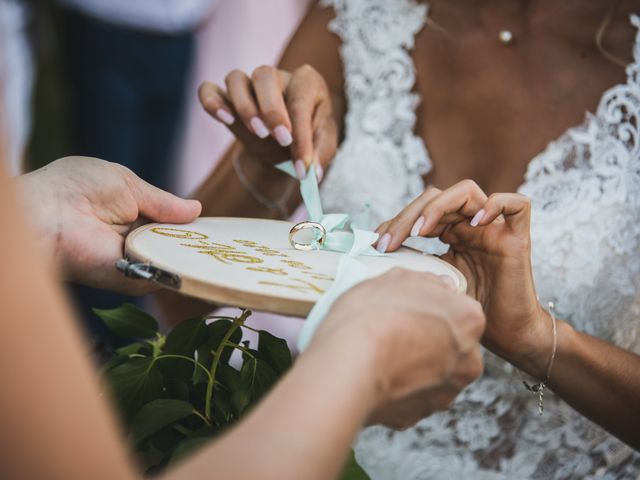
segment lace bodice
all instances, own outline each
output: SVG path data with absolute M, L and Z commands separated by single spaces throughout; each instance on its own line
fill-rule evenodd
M 569 130 L 531 161 L 520 191 L 532 199 L 532 258 L 536 283 L 540 299 L 555 301 L 557 315 L 581 330 L 633 350 L 639 350 L 640 302 L 638 295 L 640 280 L 640 34 L 635 43 L 633 63 L 627 67 L 627 82 L 605 91 L 596 112 L 587 115 L 582 125 Z M 487 352 L 485 375 L 463 392 L 451 410 L 426 418 L 415 427 L 399 434 L 378 426 L 363 430 L 356 447 L 357 458 L 373 479 L 391 480 L 438 479 L 540 479 L 640 478 L 640 456 L 550 394 L 546 398 L 544 416 L 537 415 L 535 398 L 525 391 L 512 367 Z M 322 0 L 336 10 L 336 18 L 329 27 L 341 37 L 348 104 L 346 135 L 322 188 L 325 209 L 355 214 L 369 203 L 376 223 L 392 217 L 424 189 L 422 178 L 432 167 L 423 141 L 414 135 L 415 109 L 419 99 L 412 91 L 416 76 L 409 52 L 427 16 L 427 5 L 410 0 Z M 630 20 L 639 28 L 640 20 L 635 16 Z

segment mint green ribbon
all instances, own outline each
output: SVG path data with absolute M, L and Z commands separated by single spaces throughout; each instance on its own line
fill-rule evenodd
M 324 214 L 323 212 L 315 169 L 311 168 L 305 178 L 300 181 L 300 192 L 309 216 L 309 220 L 321 224 L 327 232 L 325 243 L 319 248 L 344 254 L 338 264 L 334 282 L 321 298 L 317 301 L 306 320 L 298 340 L 298 347 L 301 352 L 307 347 L 313 336 L 334 303 L 342 294 L 367 278 L 367 266 L 356 258 L 361 255 L 382 256 L 371 246 L 378 240 L 378 234 L 374 232 L 361 227 L 362 221 L 353 221 L 349 224 L 350 217 L 346 214 Z M 275 167 L 295 178 L 298 178 L 292 162 L 284 162 Z

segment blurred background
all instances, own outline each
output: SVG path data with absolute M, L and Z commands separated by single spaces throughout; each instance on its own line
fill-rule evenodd
M 0 55 L 7 73 L 2 94 L 7 109 L 11 172 L 17 174 L 38 168 L 58 158 L 70 155 L 93 156 L 125 165 L 145 180 L 178 194 L 187 195 L 215 168 L 218 159 L 233 139 L 227 130 L 204 113 L 197 102 L 197 86 L 205 79 L 224 85 L 224 76 L 235 67 L 250 72 L 259 65 L 275 63 L 309 6 L 310 0 L 90 0 L 0 0 Z M 92 314 L 91 307 L 112 308 L 125 301 L 137 300 L 70 284 L 70 291 L 91 335 L 107 348 L 119 343 Z

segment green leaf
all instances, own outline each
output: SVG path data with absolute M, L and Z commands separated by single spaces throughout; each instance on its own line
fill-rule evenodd
M 173 452 L 169 464 L 172 465 L 180 461 L 186 457 L 189 456 L 201 448 L 212 440 L 211 438 L 203 437 L 196 437 L 194 438 L 188 438 L 182 441 Z
M 256 369 L 253 384 L 252 397 L 252 401 L 256 402 L 272 388 L 279 378 L 276 372 L 265 362 L 259 359 L 257 359 Z
M 208 327 L 203 317 L 199 317 L 184 321 L 176 326 L 167 336 L 164 351 L 167 354 L 183 355 L 193 357 L 195 350 L 204 343 L 209 337 Z
M 116 401 L 120 407 L 120 411 L 125 420 L 130 420 L 142 406 L 151 401 L 162 396 L 163 377 L 152 358 L 130 358 L 125 363 L 115 366 L 104 374 L 111 388 Z
M 168 426 L 157 432 L 149 438 L 149 445 L 153 446 L 169 455 L 179 444 L 186 437 L 183 433 L 179 432 L 172 427 L 176 425 Z
M 241 380 L 240 371 L 229 365 L 223 364 L 224 365 L 219 365 L 217 373 L 217 378 L 220 383 L 226 386 L 229 391 L 234 391 L 241 388 Z
M 164 379 L 165 392 L 169 398 L 180 400 L 189 401 L 190 396 L 190 392 L 188 384 L 183 381 L 179 379 L 165 376 Z
M 157 326 L 154 320 L 130 305 L 125 305 L 116 310 L 96 311 L 113 330 L 130 337 L 136 328 L 135 336 L 146 339 L 119 349 L 107 365 L 104 377 L 110 385 L 142 464 L 146 467 L 148 473 L 161 473 L 169 464 L 180 460 L 223 432 L 243 415 L 276 383 L 278 379 L 291 365 L 291 355 L 285 342 L 266 332 L 260 332 L 258 349 L 254 350 L 245 345 L 242 368 L 238 370 L 228 364 L 234 347 L 224 347 L 216 372 L 216 382 L 213 388 L 211 425 L 206 424 L 195 412 L 204 410 L 208 376 L 187 359 L 161 356 L 166 355 L 179 355 L 193 359 L 196 350 L 199 363 L 209 370 L 213 359 L 213 352 L 217 350 L 223 338 L 234 325 L 232 319 L 219 319 L 206 326 L 204 319 L 191 319 L 179 325 L 165 338 L 157 335 Z M 139 328 L 146 321 L 130 322 L 138 313 L 151 319 L 143 336 Z M 242 331 L 238 327 L 228 341 L 242 346 Z M 365 477 L 346 477 L 359 479 Z
M 218 366 L 217 377 L 219 384 L 215 387 L 213 395 L 213 415 L 219 425 L 225 425 L 234 421 L 237 417 L 237 409 L 232 404 L 232 398 L 235 392 L 242 388 L 241 373 L 232 366 L 223 364 Z M 236 402 L 244 403 L 244 399 L 236 398 Z
M 353 450 L 351 450 L 348 458 L 341 475 L 339 480 L 369 480 L 369 476 L 367 474 L 360 466 L 357 462 L 354 454 Z
M 163 461 L 166 456 L 166 453 L 161 451 L 152 445 L 150 445 L 144 449 L 139 451 L 139 459 L 142 466 L 146 470 L 159 465 Z
M 195 408 L 189 403 L 185 401 L 172 399 L 158 399 L 150 402 L 143 406 L 133 419 L 130 426 L 130 436 L 133 443 L 136 444 L 165 427 L 191 415 L 195 413 Z
M 238 418 L 243 415 L 251 404 L 256 402 L 266 393 L 270 390 L 273 385 L 277 382 L 278 376 L 272 368 L 265 362 L 257 358 L 246 357 L 240 372 L 240 382 L 234 390 L 231 399 L 231 404 Z
M 135 342 L 130 344 L 123 347 L 117 349 L 116 352 L 119 355 L 126 356 L 130 356 L 128 355 L 139 353 L 142 348 L 143 345 Z
M 212 414 L 216 421 L 220 425 L 225 425 L 233 421 L 235 417 L 232 412 L 231 399 L 230 394 L 225 391 L 219 390 L 214 393 L 213 400 L 213 409 Z
M 185 321 L 179 324 L 167 335 L 163 353 L 169 355 L 182 355 L 194 359 L 194 352 L 208 340 L 209 336 L 208 328 L 205 322 L 204 318 L 194 318 Z M 194 368 L 194 364 L 184 360 L 180 360 L 176 361 L 167 359 L 161 364 L 161 368 L 165 376 L 182 379 L 188 381 L 195 377 L 200 381 L 206 381 L 207 377 L 200 369 Z M 207 368 L 207 364 L 202 364 Z
M 101 374 L 104 375 L 110 370 L 121 364 L 125 363 L 130 360 L 129 356 L 120 355 L 116 355 L 103 364 L 100 369 Z
M 253 385 L 256 367 L 256 360 L 252 359 L 249 359 L 244 362 L 240 372 L 240 382 L 237 388 L 232 394 L 231 403 L 237 417 L 241 416 L 249 405 L 252 399 Z
M 126 303 L 117 308 L 108 310 L 93 309 L 94 313 L 99 316 L 113 333 L 119 336 L 129 338 L 152 338 L 158 331 L 158 325 L 155 319 L 135 306 L 129 303 Z
M 274 371 L 278 374 L 283 374 L 288 370 L 292 363 L 291 353 L 285 340 L 276 337 L 266 331 L 261 330 L 259 333 L 258 351 L 262 359 L 269 364 Z

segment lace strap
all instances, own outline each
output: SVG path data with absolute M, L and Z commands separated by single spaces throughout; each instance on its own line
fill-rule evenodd
M 636 14 L 631 14 L 630 17 L 630 22 L 637 30 L 634 44 L 633 53 L 633 61 L 631 65 L 635 65 L 640 63 L 640 17 Z

